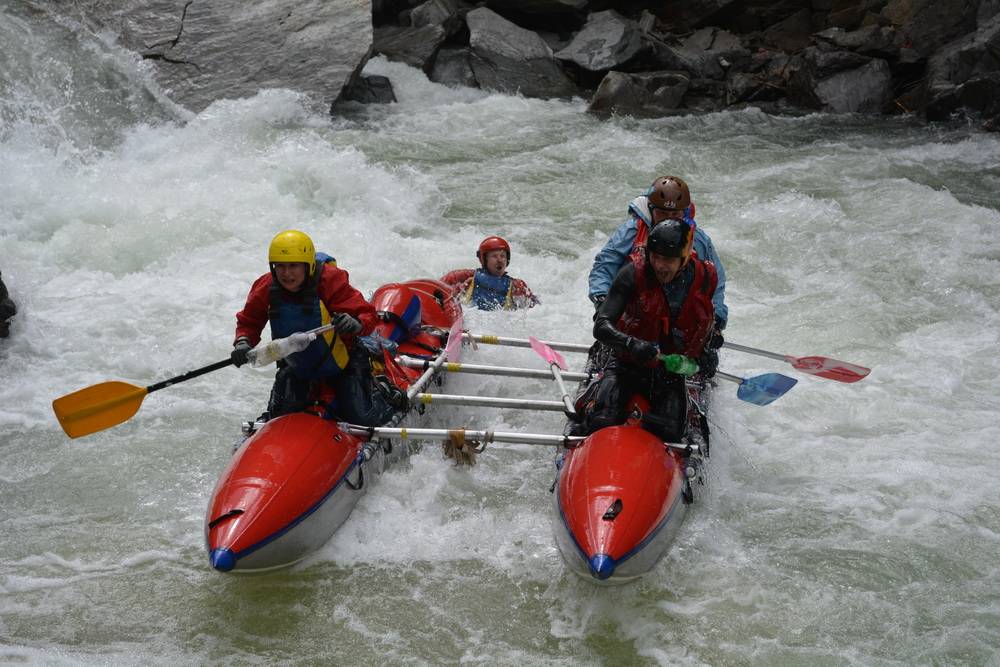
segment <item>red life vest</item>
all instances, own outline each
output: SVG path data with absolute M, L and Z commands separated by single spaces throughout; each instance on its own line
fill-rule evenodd
M 677 318 L 671 321 L 667 300 L 662 288 L 656 279 L 643 256 L 638 261 L 632 260 L 636 270 L 634 291 L 617 325 L 618 330 L 629 335 L 658 344 L 661 352 L 665 354 L 678 353 L 696 359 L 701 355 L 714 325 L 714 308 L 712 299 L 718 280 L 714 264 L 708 261 L 693 259 L 694 276 Z

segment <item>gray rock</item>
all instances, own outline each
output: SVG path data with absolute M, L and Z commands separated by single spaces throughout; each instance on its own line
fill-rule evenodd
M 364 104 L 383 103 L 393 103 L 397 101 L 390 81 L 387 77 L 378 75 L 360 77 L 344 89 L 339 101 L 352 101 Z
M 370 2 L 355 0 L 240 0 L 79 0 L 75 6 L 89 22 L 121 36 L 121 43 L 152 62 L 156 81 L 173 101 L 197 112 L 219 99 L 251 96 L 261 89 L 280 87 L 301 91 L 328 106 L 367 59 L 372 36 Z
M 824 110 L 842 113 L 849 112 L 881 113 L 891 98 L 892 88 L 892 78 L 888 63 L 881 59 L 874 59 L 865 65 L 856 69 L 843 71 L 818 82 L 814 91 Z
M 428 72 L 438 49 L 448 36 L 445 30 L 441 25 L 425 25 L 419 27 L 383 26 L 375 29 L 373 49 L 374 53 L 383 55 L 391 60 L 402 62 Z
M 690 77 L 685 72 L 668 72 L 628 73 L 612 71 L 604 77 L 588 106 L 588 110 L 596 115 L 604 117 L 612 115 L 629 115 L 637 117 L 656 117 L 669 115 L 681 105 L 690 84 Z
M 790 52 L 798 51 L 809 45 L 812 31 L 812 15 L 810 9 L 803 9 L 767 28 L 764 32 L 764 42 L 779 49 Z
M 815 39 L 824 41 L 841 49 L 852 51 L 865 55 L 879 57 L 890 57 L 899 53 L 899 49 L 895 45 L 895 32 L 894 28 L 871 25 L 852 31 L 845 31 L 840 28 L 831 28 L 815 34 Z
M 997 15 L 972 34 L 959 39 L 941 49 L 930 58 L 927 65 L 926 108 L 927 116 L 932 120 L 945 119 L 965 103 L 960 98 L 961 86 L 971 79 L 990 75 L 1000 70 L 1000 15 Z
M 569 46 L 554 54 L 557 59 L 571 62 L 588 71 L 597 72 L 620 68 L 635 57 L 642 45 L 641 34 L 635 23 L 625 18 L 613 10 L 607 10 L 590 14 L 585 25 L 575 36 Z
M 723 15 L 723 10 L 730 9 L 732 5 L 737 4 L 734 0 L 688 0 L 684 2 L 670 3 L 668 12 L 665 17 L 666 22 L 672 24 L 678 31 L 706 25 L 719 16 Z
M 429 25 L 444 25 L 457 19 L 458 13 L 457 3 L 453 0 L 429 0 L 414 8 L 410 14 L 411 24 L 414 28 Z
M 471 63 L 472 69 L 480 86 L 485 89 L 514 93 L 519 92 L 528 97 L 567 97 L 577 93 L 576 87 L 559 66 L 547 44 L 535 33 L 518 26 L 486 8 L 480 8 L 467 13 L 466 22 L 470 31 Z
M 751 63 L 751 54 L 742 44 L 738 37 L 727 31 L 716 28 L 704 28 L 695 32 L 682 41 L 681 46 L 675 52 L 679 68 L 689 71 L 694 79 L 723 79 L 730 68 L 741 70 L 749 68 Z
M 431 81 L 454 87 L 478 87 L 478 82 L 472 69 L 470 58 L 470 52 L 468 48 L 442 48 L 438 52 L 429 75 Z
M 938 48 L 959 37 L 975 30 L 977 20 L 978 0 L 889 0 L 880 14 L 897 28 L 901 46 L 905 46 L 913 48 L 926 57 L 934 53 Z
M 584 10 L 588 4 L 588 0 L 488 0 L 485 5 L 491 9 L 502 12 L 519 12 L 527 14 L 555 14 L 580 11 Z

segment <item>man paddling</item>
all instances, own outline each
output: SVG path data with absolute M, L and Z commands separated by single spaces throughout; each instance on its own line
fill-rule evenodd
M 373 379 L 369 355 L 364 347 L 356 344 L 356 337 L 371 334 L 378 320 L 375 309 L 349 282 L 348 273 L 329 261 L 318 261 L 313 241 L 301 231 L 289 230 L 277 234 L 270 244 L 268 256 L 270 272 L 259 277 L 250 289 L 244 308 L 238 313 L 232 361 L 238 367 L 247 362 L 249 351 L 259 342 L 264 326 L 270 322 L 272 338 L 277 339 L 332 323 L 336 329 L 319 336 L 304 350 L 290 355 L 280 362 L 267 409 L 268 419 L 317 406 L 325 410 L 325 416 L 367 426 L 376 426 L 386 423 L 397 409 L 406 409 L 406 395 L 386 381 Z
M 490 236 L 483 240 L 475 254 L 481 265 L 479 269 L 460 269 L 452 271 L 442 277 L 441 281 L 452 286 L 464 304 L 470 304 L 482 310 L 530 308 L 539 303 L 538 298 L 533 294 L 524 281 L 510 276 L 506 272 L 511 256 L 510 244 L 500 236 Z
M 667 175 L 656 178 L 644 195 L 635 198 L 628 206 L 628 218 L 622 223 L 595 257 L 589 277 L 589 296 L 596 308 L 607 295 L 614 278 L 627 261 L 642 255 L 651 229 L 661 222 L 670 219 L 687 221 L 695 230 L 693 249 L 699 259 L 711 261 L 715 265 L 718 278 L 718 285 L 713 301 L 715 306 L 716 328 L 720 331 L 724 329 L 728 320 L 728 309 L 725 303 L 725 271 L 710 237 L 695 222 L 695 208 L 688 185 L 681 177 Z
M 686 221 L 667 219 L 652 229 L 642 255 L 634 258 L 620 270 L 598 309 L 594 326 L 594 337 L 612 350 L 610 361 L 577 401 L 577 411 L 583 413 L 583 423 L 572 426 L 573 435 L 586 435 L 602 427 L 623 423 L 628 399 L 637 393 L 649 400 L 650 408 L 644 419 L 644 426 L 666 441 L 678 442 L 684 433 L 687 419 L 687 394 L 683 375 L 668 371 L 658 355 L 682 355 L 705 365 L 714 363 L 705 350 L 722 345 L 721 337 L 713 334 L 715 320 L 713 299 L 719 282 L 713 262 L 698 259 L 692 253 L 694 230 Z M 715 370 L 701 367 L 702 372 Z

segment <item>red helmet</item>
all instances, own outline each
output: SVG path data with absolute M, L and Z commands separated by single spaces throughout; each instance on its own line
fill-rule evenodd
M 485 258 L 488 253 L 495 250 L 504 250 L 506 254 L 508 263 L 510 262 L 511 256 L 510 246 L 506 240 L 498 236 L 490 236 L 482 241 L 476 253 L 476 255 L 481 264 L 485 266 Z

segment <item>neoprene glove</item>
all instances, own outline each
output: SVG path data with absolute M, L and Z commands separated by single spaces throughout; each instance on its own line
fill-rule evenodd
M 231 354 L 231 361 L 237 368 L 248 362 L 248 354 L 251 349 L 251 346 L 246 338 L 241 337 L 235 342 L 233 350 Z
M 699 373 L 706 378 L 714 377 L 718 368 L 719 360 L 718 352 L 714 349 L 706 349 L 698 359 Z
M 626 346 L 628 353 L 637 360 L 642 363 L 647 363 L 653 360 L 659 352 L 656 345 L 648 341 L 633 337 L 629 337 Z
M 331 316 L 331 322 L 339 334 L 356 334 L 362 330 L 362 325 L 359 320 L 348 314 L 340 312 L 336 313 Z
M 719 329 L 714 329 L 707 343 L 707 347 L 711 350 L 717 350 L 722 347 L 724 343 L 724 339 L 723 335 Z

